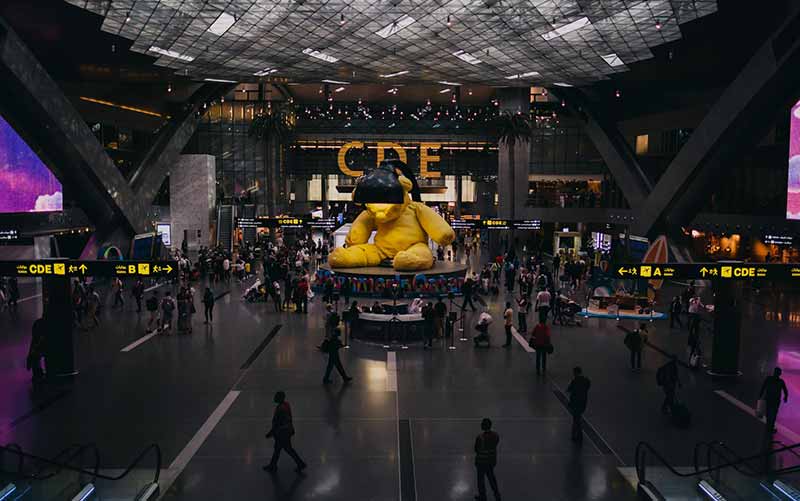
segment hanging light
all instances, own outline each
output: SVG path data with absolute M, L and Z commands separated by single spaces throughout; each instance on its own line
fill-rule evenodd
M 661 30 L 662 28 L 662 22 L 661 24 L 660 20 L 656 20 L 655 26 L 656 30 Z
M 168 93 L 171 93 L 172 91 L 172 87 L 171 83 L 168 83 L 167 90 Z
M 447 17 L 447 21 L 446 23 L 448 27 L 450 27 L 452 26 L 451 17 L 449 14 Z
M 618 89 L 616 90 L 615 91 L 615 97 L 619 98 L 621 97 L 621 93 L 619 89 Z
M 344 25 L 345 23 L 345 17 L 343 13 L 341 14 L 340 15 L 340 20 L 339 22 L 340 26 Z
M 220 101 L 222 103 L 226 102 L 225 101 L 225 100 L 224 96 L 221 96 Z

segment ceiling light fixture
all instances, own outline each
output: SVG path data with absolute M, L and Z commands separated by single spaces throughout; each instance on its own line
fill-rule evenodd
M 482 61 L 476 57 L 469 53 L 462 50 L 460 50 L 453 53 L 453 55 L 457 57 L 463 61 L 468 63 L 474 65 L 480 64 Z
M 253 74 L 254 76 L 261 77 L 269 75 L 274 73 L 278 71 L 276 68 L 267 68 L 265 69 L 260 71 Z
M 463 85 L 461 83 L 446 81 L 438 81 L 439 84 L 451 86 L 459 86 Z
M 307 55 L 314 58 L 330 63 L 335 63 L 340 60 L 337 58 L 311 48 L 307 48 L 303 50 L 303 54 Z
M 208 29 L 208 31 L 218 36 L 224 35 L 230 28 L 236 22 L 235 17 L 223 11 L 219 16 L 214 22 Z
M 453 90 L 450 88 L 446 88 L 441 90 L 440 89 L 439 93 L 442 94 L 451 92 Z
M 572 22 L 546 33 L 541 35 L 544 40 L 548 41 L 562 36 L 578 30 L 586 26 L 591 24 L 590 20 L 586 17 L 582 17 Z
M 339 87 L 337 88 L 336 88 L 334 92 L 338 92 L 337 93 L 345 90 L 345 87 Z
M 348 85 L 351 83 L 346 81 L 341 81 L 326 79 L 324 79 L 320 82 L 326 83 L 340 85 Z
M 446 23 L 448 27 L 450 27 L 452 26 L 451 17 L 449 14 L 447 17 L 447 21 Z
M 397 94 L 398 90 L 397 88 L 392 88 L 387 91 L 387 92 L 391 94 Z
M 345 23 L 345 18 L 343 13 L 341 14 L 340 15 L 340 20 L 339 22 L 340 26 L 344 25 Z
M 88 97 L 80 96 L 79 99 L 83 101 L 89 102 L 101 105 L 120 109 L 133 112 L 157 117 L 162 117 L 162 115 L 158 113 L 140 108 L 124 105 L 112 102 Z
M 656 20 L 656 22 L 655 26 L 656 30 L 661 30 L 663 26 L 662 27 L 662 23 L 658 20 Z
M 172 91 L 172 87 L 171 83 L 168 83 L 167 90 L 168 93 L 171 93 Z
M 601 56 L 604 61 L 611 67 L 623 66 L 625 63 L 621 59 L 616 53 L 613 53 Z
M 573 85 L 565 82 L 554 82 L 553 85 L 560 87 L 566 87 L 564 88 L 573 87 Z
M 208 78 L 204 78 L 204 80 L 209 82 L 228 83 L 239 83 L 236 81 L 226 79 Z
M 382 78 L 392 78 L 398 76 L 405 75 L 403 74 L 407 74 L 410 72 L 407 70 L 402 70 L 404 71 L 393 72 L 395 73 L 383 74 L 378 75 Z
M 404 14 L 404 16 L 374 33 L 383 38 L 387 38 L 407 27 L 417 21 L 410 16 Z
M 526 73 L 511 75 L 504 78 L 511 80 L 525 78 L 532 77 L 536 77 L 540 76 L 540 73 L 536 71 L 532 71 L 530 72 L 526 72 Z
M 172 50 L 164 49 L 156 46 L 152 46 L 147 50 L 155 53 L 165 56 L 185 61 L 190 62 L 194 61 L 195 57 L 185 55 Z

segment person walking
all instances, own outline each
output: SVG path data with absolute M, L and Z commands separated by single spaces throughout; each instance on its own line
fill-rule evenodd
M 7 303 L 10 311 L 16 313 L 20 294 L 17 277 L 10 277 L 8 281 L 8 299 Z
M 433 308 L 434 308 L 434 324 L 435 334 L 437 338 L 444 338 L 444 329 L 445 321 L 448 312 L 446 304 L 442 301 L 442 297 L 438 295 L 437 301 Z
M 213 322 L 213 310 L 215 302 L 215 295 L 208 285 L 205 289 L 202 301 L 204 305 L 204 313 L 205 319 L 204 324 L 208 324 Z
M 569 396 L 569 409 L 573 419 L 571 434 L 571 440 L 577 444 L 581 444 L 583 439 L 582 424 L 582 415 L 586 409 L 588 401 L 588 392 L 591 386 L 591 381 L 583 375 L 581 367 L 578 366 L 573 369 L 573 379 L 568 386 L 566 390 Z
M 503 347 L 510 347 L 511 345 L 512 334 L 513 320 L 513 310 L 510 302 L 506 302 L 505 307 L 506 308 L 503 315 L 504 317 L 504 325 L 506 337 L 506 341 Z
M 670 329 L 674 328 L 676 322 L 678 324 L 678 328 L 682 329 L 682 322 L 680 318 L 680 315 L 683 309 L 680 296 L 674 296 L 670 306 Z
M 132 295 L 136 303 L 137 307 L 136 312 L 139 313 L 141 312 L 142 302 L 144 295 L 144 289 L 145 289 L 143 280 L 139 277 L 136 281 L 132 289 Z
M 658 385 L 662 387 L 665 397 L 661 407 L 661 413 L 666 414 L 671 413 L 676 401 L 676 391 L 681 385 L 680 381 L 676 356 L 672 355 L 669 361 L 663 365 L 657 370 L 656 377 Z
M 158 316 L 159 304 L 158 296 L 158 292 L 153 292 L 152 296 L 146 300 L 145 307 L 149 315 L 146 332 L 148 333 L 152 332 L 160 327 Z
M 93 285 L 90 285 L 88 290 L 87 299 L 87 306 L 86 323 L 89 325 L 84 329 L 88 330 L 89 327 L 96 327 L 100 325 L 100 323 L 97 316 L 101 300 L 99 295 Z
M 32 323 L 32 335 L 26 362 L 26 368 L 32 372 L 33 383 L 39 383 L 45 379 L 45 373 L 41 364 L 41 359 L 45 356 L 46 350 L 46 335 L 48 331 L 48 322 L 47 317 L 43 316 Z
M 495 500 L 500 501 L 501 498 L 494 470 L 497 464 L 497 449 L 500 441 L 500 437 L 498 433 L 492 430 L 492 421 L 488 418 L 484 418 L 481 422 L 481 433 L 476 437 L 474 447 L 478 494 L 475 498 L 476 501 L 487 501 L 486 487 L 485 483 L 487 479 L 492 490 Z
M 538 311 L 539 317 L 539 322 L 546 322 L 547 317 L 550 309 L 551 299 L 551 294 L 546 288 L 541 290 L 537 294 L 535 304 L 535 310 Z
M 346 384 L 352 380 L 352 377 L 348 376 L 341 362 L 339 355 L 339 351 L 343 346 L 340 340 L 341 331 L 337 326 L 331 333 L 330 337 L 324 341 L 321 347 L 323 352 L 328 353 L 328 360 L 325 375 L 323 379 L 323 384 L 329 384 L 333 382 L 330 378 L 334 366 Z
M 640 328 L 631 330 L 621 325 L 617 327 L 627 333 L 624 339 L 624 343 L 630 353 L 630 362 L 631 370 L 635 372 L 641 371 L 641 362 L 644 339 Z
M 295 461 L 296 466 L 295 471 L 300 473 L 307 468 L 306 464 L 292 446 L 291 439 L 295 432 L 293 424 L 293 418 L 290 404 L 286 399 L 286 394 L 282 391 L 277 391 L 274 397 L 274 402 L 276 406 L 273 416 L 271 428 L 265 436 L 274 440 L 274 450 L 269 464 L 263 467 L 263 471 L 272 472 L 277 472 L 277 465 L 281 452 L 284 451 Z
M 124 301 L 122 296 L 123 288 L 123 283 L 119 277 L 114 277 L 112 280 L 112 290 L 114 297 L 113 307 L 118 307 L 124 308 Z
M 694 295 L 689 299 L 688 308 L 688 326 L 690 334 L 694 331 L 700 330 L 700 313 L 706 309 L 699 296 Z
M 432 303 L 430 301 L 422 307 L 421 315 L 424 321 L 425 342 L 423 346 L 424 349 L 432 348 L 432 343 L 434 335 L 435 323 L 435 311 Z
M 552 350 L 552 343 L 550 329 L 540 318 L 540 321 L 534 328 L 528 345 L 535 349 L 536 353 L 536 371 L 537 375 L 542 375 L 546 373 L 547 356 Z
M 759 393 L 759 399 L 765 400 L 765 421 L 767 434 L 770 435 L 776 433 L 775 423 L 777 418 L 782 393 L 783 395 L 783 402 L 788 403 L 788 390 L 784 381 L 781 377 L 782 371 L 780 367 L 774 367 L 773 375 L 765 378 Z
M 470 275 L 464 282 L 461 289 L 464 299 L 461 309 L 464 312 L 468 303 L 474 313 L 477 310 L 472 300 L 475 285 Z
M 162 332 L 167 332 L 168 330 L 171 334 L 172 325 L 173 313 L 175 309 L 175 303 L 171 295 L 171 292 L 167 291 L 165 295 L 161 302 L 162 318 Z
M 517 298 L 518 312 L 517 314 L 518 318 L 518 323 L 519 327 L 518 330 L 522 336 L 527 335 L 527 317 L 528 311 L 530 307 L 530 303 L 528 299 L 524 293 L 518 300 Z

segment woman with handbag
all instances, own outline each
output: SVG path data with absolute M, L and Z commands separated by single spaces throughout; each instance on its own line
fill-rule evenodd
M 540 318 L 539 322 L 533 330 L 529 342 L 529 346 L 535 349 L 536 353 L 536 372 L 538 376 L 546 373 L 547 355 L 552 353 L 553 351 L 549 326 L 547 326 L 544 319 Z

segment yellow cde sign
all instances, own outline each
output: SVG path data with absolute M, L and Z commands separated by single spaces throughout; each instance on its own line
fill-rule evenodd
M 432 162 L 440 162 L 440 156 L 432 154 L 428 150 L 437 150 L 441 147 L 441 143 L 432 143 L 424 142 L 419 145 L 420 151 L 420 177 L 427 178 L 436 178 L 441 177 L 441 173 L 436 171 L 428 171 L 428 164 Z M 364 143 L 360 141 L 352 141 L 346 143 L 339 149 L 338 156 L 338 166 L 341 172 L 348 176 L 357 177 L 361 176 L 363 172 L 350 169 L 347 165 L 345 159 L 347 153 L 351 148 L 364 148 Z M 398 158 L 404 163 L 408 163 L 406 151 L 401 145 L 393 142 L 377 142 L 377 161 L 376 165 L 378 165 L 384 160 L 386 149 L 392 149 L 398 154 Z

